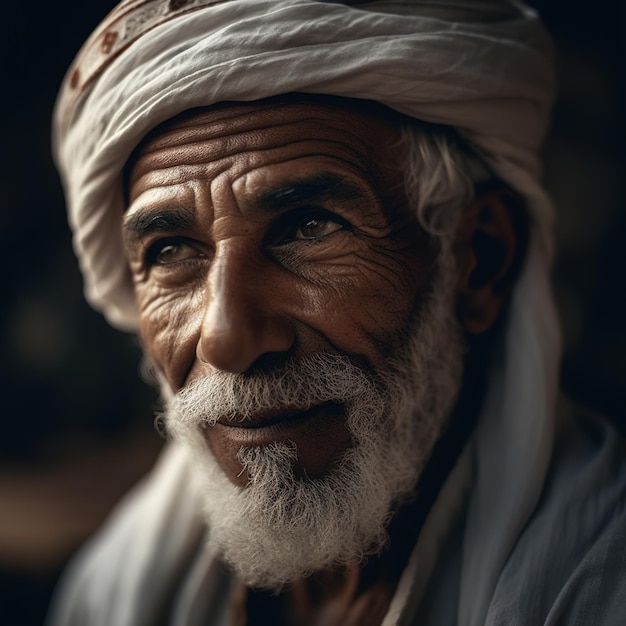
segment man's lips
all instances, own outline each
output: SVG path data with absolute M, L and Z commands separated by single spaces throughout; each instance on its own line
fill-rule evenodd
M 257 429 L 283 425 L 283 426 L 294 425 L 315 417 L 322 413 L 326 413 L 328 409 L 333 412 L 341 410 L 341 406 L 337 403 L 331 402 L 327 402 L 309 408 L 304 410 L 300 408 L 269 409 L 260 411 L 249 417 L 243 419 L 221 418 L 217 420 L 217 424 L 234 428 Z

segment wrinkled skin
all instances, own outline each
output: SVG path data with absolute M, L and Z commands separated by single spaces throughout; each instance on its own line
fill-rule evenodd
M 146 349 L 174 390 L 215 370 L 242 373 L 288 358 L 326 351 L 346 355 L 373 371 L 384 368 L 387 357 L 403 342 L 405 331 L 429 283 L 434 248 L 407 209 L 398 159 L 398 134 L 393 122 L 367 112 L 314 103 L 291 103 L 278 106 L 238 105 L 199 114 L 174 125 L 144 145 L 131 171 L 129 208 L 125 216 L 124 230 L 140 315 L 140 332 Z M 302 428 L 244 429 L 219 424 L 207 431 L 207 439 L 220 465 L 234 482 L 244 483 L 236 453 L 242 443 L 255 444 L 288 438 L 298 443 L 300 462 L 309 475 L 319 474 L 351 442 L 340 407 L 324 408 Z

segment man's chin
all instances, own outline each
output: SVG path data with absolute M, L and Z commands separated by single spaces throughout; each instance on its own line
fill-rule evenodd
M 221 471 L 214 459 L 205 464 L 205 479 L 210 480 L 206 472 L 211 474 L 211 487 L 204 481 L 204 503 L 211 547 L 222 555 L 243 582 L 257 588 L 276 589 L 314 572 L 357 563 L 367 556 L 380 552 L 387 543 L 386 525 L 391 507 L 390 494 L 372 493 L 367 482 L 380 483 L 380 477 L 365 479 L 356 453 L 351 449 L 344 454 L 339 466 L 320 478 L 297 477 L 292 469 L 298 455 L 294 444 L 275 443 L 269 446 L 241 449 L 242 462 L 253 478 L 246 488 L 235 487 Z

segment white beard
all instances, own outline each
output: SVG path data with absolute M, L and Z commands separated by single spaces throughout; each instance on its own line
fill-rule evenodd
M 279 372 L 249 377 L 218 372 L 189 385 L 173 398 L 166 415 L 166 428 L 174 439 L 191 448 L 195 483 L 199 491 L 209 531 L 209 542 L 218 550 L 243 582 L 252 586 L 276 589 L 297 578 L 328 567 L 357 563 L 365 557 L 380 552 L 387 543 L 387 525 L 398 504 L 413 495 L 419 477 L 455 405 L 461 384 L 464 347 L 463 334 L 454 315 L 454 272 L 442 263 L 432 291 L 407 334 L 407 353 L 393 361 L 385 372 L 375 375 L 355 365 L 346 357 L 324 354 L 284 366 Z M 242 448 L 238 455 L 250 478 L 247 488 L 237 487 L 227 478 L 210 451 L 201 428 L 212 425 L 221 416 L 247 416 L 263 408 L 294 406 L 304 409 L 330 400 L 344 405 L 353 443 L 337 464 L 320 477 L 309 480 L 293 473 L 297 457 L 296 444 L 281 441 L 267 446 Z

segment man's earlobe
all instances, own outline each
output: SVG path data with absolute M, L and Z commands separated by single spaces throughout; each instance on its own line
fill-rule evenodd
M 455 251 L 459 264 L 459 279 L 457 285 L 457 305 L 459 318 L 466 331 L 472 334 L 480 334 L 490 329 L 498 318 L 516 275 L 525 246 L 525 223 L 521 201 L 506 186 L 480 193 L 471 205 L 464 211 L 458 231 Z

